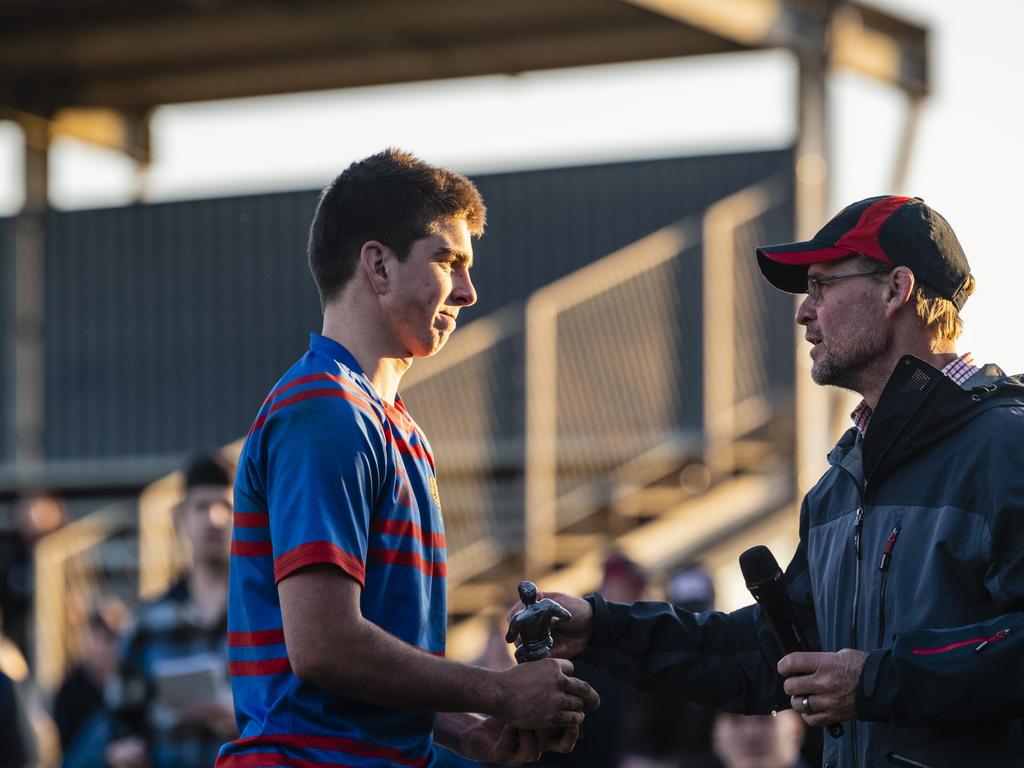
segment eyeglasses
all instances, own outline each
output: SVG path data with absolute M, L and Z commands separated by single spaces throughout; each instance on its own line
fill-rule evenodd
M 872 275 L 885 274 L 891 271 L 890 269 L 881 268 L 872 270 L 834 275 L 825 277 L 807 276 L 807 292 L 813 303 L 817 304 L 821 301 L 823 294 L 823 288 L 826 284 L 849 278 Z

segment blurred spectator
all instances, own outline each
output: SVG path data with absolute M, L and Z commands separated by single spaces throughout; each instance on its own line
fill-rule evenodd
M 4 673 L 0 671 L 0 768 L 25 768 L 36 763 L 36 759 L 33 735 L 15 683 Z
M 111 596 L 98 602 L 89 612 L 79 654 L 79 662 L 71 670 L 58 690 L 54 702 L 53 716 L 59 732 L 61 746 L 67 761 L 78 749 L 77 744 L 93 744 L 92 733 L 97 730 L 110 731 L 104 705 L 104 689 L 117 670 L 117 636 L 127 612 L 122 602 Z M 83 730 L 89 735 L 83 736 Z
M 18 647 L 0 631 L 0 676 L 11 682 L 14 688 L 14 705 L 9 704 L 13 699 L 7 699 L 7 706 L 15 706 L 18 714 L 18 731 L 27 742 L 29 751 L 33 758 L 32 765 L 51 766 L 58 762 L 60 753 L 59 738 L 52 720 L 43 705 L 41 696 L 30 677 L 28 663 Z M 4 766 L 4 755 L 0 752 L 0 766 Z M 0 630 L 2 629 L 2 616 L 0 616 Z
M 113 715 L 114 738 L 105 752 L 111 768 L 134 768 L 145 765 L 155 768 L 208 768 L 214 764 L 221 743 L 237 736 L 228 683 L 226 614 L 228 569 L 232 518 L 232 470 L 218 457 L 206 456 L 193 460 L 185 471 L 185 498 L 175 511 L 176 529 L 191 547 L 192 569 L 163 596 L 140 607 L 123 638 L 117 674 L 108 688 L 107 699 Z
M 666 580 L 665 591 L 667 601 L 678 607 L 691 612 L 699 612 L 712 610 L 715 602 L 715 590 L 712 578 L 702 566 L 696 565 L 685 565 L 673 571 Z
M 19 498 L 14 507 L 14 528 L 0 539 L 0 613 L 4 618 L 4 632 L 17 646 L 26 659 L 31 660 L 30 637 L 31 614 L 34 590 L 34 565 L 33 554 L 36 543 L 44 536 L 56 530 L 66 522 L 67 516 L 63 502 L 56 496 L 47 492 L 39 491 Z
M 769 715 L 748 716 L 721 712 L 716 718 L 713 731 L 713 741 L 715 753 L 726 768 L 805 768 L 806 764 L 800 760 L 800 748 L 804 733 L 803 722 L 793 710 L 783 710 L 775 716 Z

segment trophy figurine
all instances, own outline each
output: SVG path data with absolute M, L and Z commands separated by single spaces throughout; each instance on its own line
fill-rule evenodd
M 521 641 L 515 652 L 516 663 L 539 660 L 547 657 L 554 643 L 551 631 L 552 624 L 571 619 L 571 613 L 556 601 L 548 598 L 537 601 L 538 590 L 535 584 L 529 581 L 521 581 L 518 586 L 519 597 L 525 607 L 509 619 L 509 627 L 505 637 L 506 642 L 512 643 L 518 635 Z

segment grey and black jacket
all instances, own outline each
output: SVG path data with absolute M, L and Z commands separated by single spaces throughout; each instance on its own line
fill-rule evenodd
M 1024 766 L 1024 377 L 1005 377 L 996 366 L 986 366 L 961 387 L 915 357 L 903 357 L 887 383 L 864 438 L 851 428 L 829 454 L 830 468 L 806 496 L 801 509 L 799 546 L 786 571 L 788 590 L 811 644 L 828 652 L 850 647 L 870 652 L 857 693 L 857 721 L 846 724 L 843 738 L 825 740 L 826 768 L 890 766 Z M 730 613 L 692 614 L 661 603 L 613 604 L 591 595 L 596 618 L 591 642 L 583 658 L 640 687 L 733 712 L 760 713 L 790 706 L 775 668 L 780 652 L 756 605 Z

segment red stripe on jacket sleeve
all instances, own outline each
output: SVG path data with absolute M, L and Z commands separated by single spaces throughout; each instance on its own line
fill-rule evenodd
M 303 544 L 283 554 L 275 559 L 274 566 L 275 581 L 278 582 L 297 569 L 313 564 L 334 564 L 357 580 L 361 586 L 365 586 L 365 563 L 356 556 L 327 541 L 317 541 Z
M 975 645 L 989 639 L 990 638 L 976 637 L 948 644 L 944 646 L 933 648 L 916 648 L 911 651 L 915 655 L 928 655 L 944 653 L 967 645 Z

